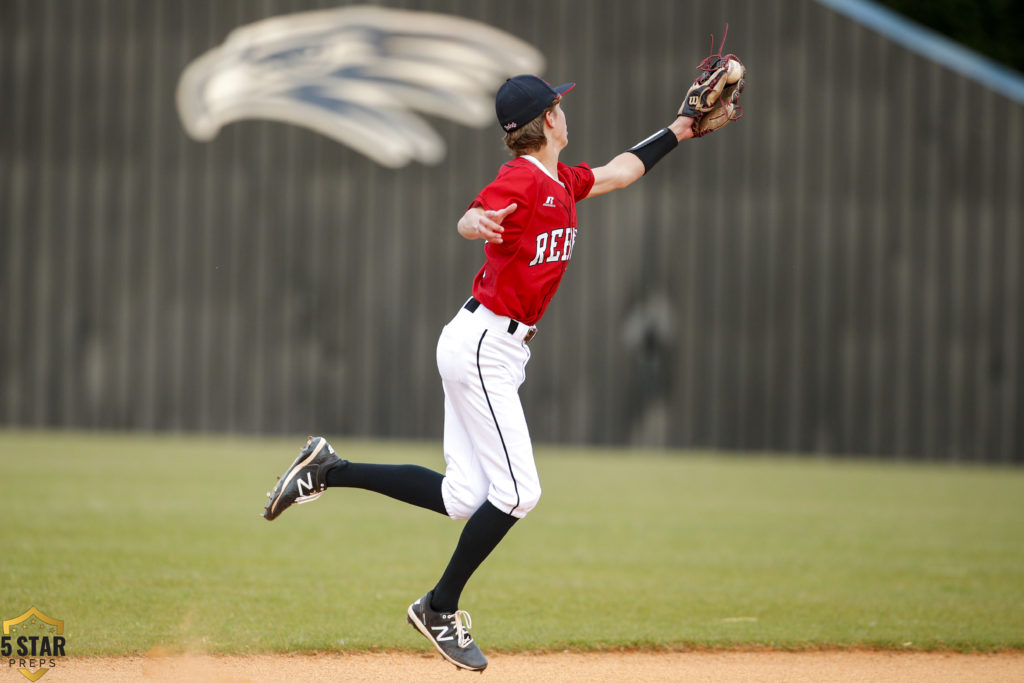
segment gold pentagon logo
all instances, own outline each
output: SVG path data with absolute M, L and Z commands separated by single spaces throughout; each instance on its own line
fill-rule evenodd
M 37 681 L 56 665 L 59 657 L 65 657 L 66 640 L 63 635 L 64 621 L 48 617 L 34 606 L 18 617 L 3 621 L 3 634 L 0 638 L 0 652 L 9 669 L 16 667 L 29 681 Z

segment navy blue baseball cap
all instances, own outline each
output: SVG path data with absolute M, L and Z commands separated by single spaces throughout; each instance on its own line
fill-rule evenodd
M 524 74 L 507 79 L 497 92 L 495 103 L 495 110 L 499 123 L 505 131 L 509 132 L 525 125 L 540 115 L 559 96 L 571 90 L 576 84 L 572 82 L 553 87 L 538 76 Z

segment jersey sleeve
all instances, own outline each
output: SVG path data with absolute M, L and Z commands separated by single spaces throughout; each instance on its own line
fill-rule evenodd
M 468 208 L 480 207 L 484 209 L 497 211 L 506 207 L 513 202 L 517 204 L 517 208 L 505 218 L 502 224 L 505 230 L 502 235 L 503 243 L 511 245 L 515 243 L 523 231 L 526 220 L 533 208 L 537 192 L 536 179 L 528 169 L 505 165 L 494 180 L 482 189 L 477 196 L 470 204 Z
M 594 174 L 589 165 L 585 163 L 573 166 L 565 166 L 563 176 L 570 191 L 576 201 L 580 201 L 587 197 L 594 183 Z

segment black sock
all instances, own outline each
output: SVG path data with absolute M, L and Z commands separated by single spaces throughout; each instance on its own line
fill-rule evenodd
M 349 487 L 365 489 L 383 494 L 401 501 L 431 510 L 448 516 L 441 493 L 441 483 L 444 477 L 439 473 L 417 465 L 389 465 L 347 462 L 337 464 L 327 472 L 326 481 L 328 487 Z
M 503 538 L 518 519 L 514 516 L 504 513 L 487 501 L 467 520 L 455 550 L 448 566 L 433 592 L 430 608 L 442 612 L 453 612 L 457 610 L 462 591 L 470 577 Z

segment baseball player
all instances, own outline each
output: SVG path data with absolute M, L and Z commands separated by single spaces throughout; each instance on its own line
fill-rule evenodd
M 507 80 L 496 95 L 496 114 L 514 158 L 500 167 L 496 178 L 480 191 L 456 226 L 460 235 L 469 240 L 484 239 L 484 262 L 473 282 L 472 295 L 440 334 L 436 357 L 445 395 L 444 449 L 445 475 L 418 466 L 356 463 L 340 459 L 323 437 L 312 437 L 269 495 L 264 517 L 271 521 L 292 504 L 313 501 L 329 487 L 354 487 L 371 490 L 466 522 L 454 552 L 437 585 L 407 608 L 407 619 L 452 664 L 470 670 L 483 670 L 488 662 L 470 634 L 470 614 L 460 609 L 460 596 L 470 577 L 516 522 L 526 516 L 539 502 L 541 489 L 527 425 L 518 393 L 530 355 L 529 345 L 571 259 L 578 233 L 576 202 L 631 185 L 681 141 L 695 136 L 693 125 L 709 107 L 708 93 L 721 94 L 719 71 L 693 85 L 675 121 L 600 167 L 568 166 L 558 160 L 568 141 L 568 128 L 560 100 L 575 84 L 553 87 L 536 75 L 521 75 Z

